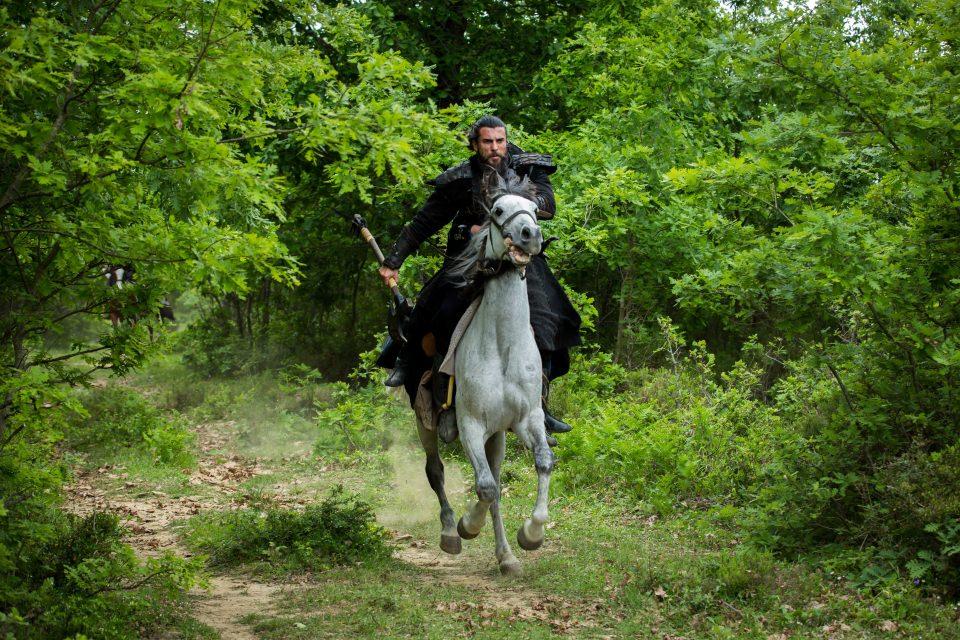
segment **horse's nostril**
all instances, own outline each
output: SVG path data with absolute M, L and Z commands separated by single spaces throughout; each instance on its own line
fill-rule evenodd
M 523 240 L 528 240 L 532 237 L 532 233 L 530 229 L 531 228 L 524 226 L 521 232 L 521 236 Z

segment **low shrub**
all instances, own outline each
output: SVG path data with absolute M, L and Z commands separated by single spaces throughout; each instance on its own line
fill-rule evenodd
M 414 415 L 404 395 L 402 401 L 389 397 L 381 384 L 371 382 L 364 386 L 352 387 L 344 383 L 334 383 L 331 402 L 318 402 L 316 420 L 320 432 L 314 448 L 319 455 L 342 452 L 386 450 L 404 434 L 415 434 Z
M 187 535 L 188 542 L 196 549 L 208 554 L 211 565 L 259 564 L 270 570 L 294 571 L 308 569 L 321 570 L 335 565 L 388 556 L 389 550 L 385 543 L 384 532 L 376 523 L 372 508 L 358 498 L 347 496 L 340 486 L 318 504 L 308 505 L 302 512 L 274 507 L 202 514 L 190 520 Z
M 139 562 L 132 550 L 121 542 L 122 530 L 116 516 L 103 512 L 81 517 L 49 509 L 31 520 L 33 535 L 21 540 L 12 566 L 0 582 L 0 634 L 8 638 L 43 638 L 84 637 L 123 640 L 144 637 L 173 623 L 183 616 L 182 608 L 186 593 L 196 581 L 198 565 L 169 555 Z
M 74 447 L 85 448 L 108 448 L 112 450 L 138 448 L 144 448 L 149 452 L 155 463 L 180 468 L 193 466 L 195 460 L 193 451 L 195 436 L 179 413 L 164 414 L 138 392 L 119 385 L 111 385 L 90 390 L 83 396 L 82 403 L 89 417 L 76 416 L 72 419 L 67 435 L 68 442 Z
M 693 361 L 677 372 L 666 369 L 639 371 L 628 377 L 620 373 L 601 355 L 599 364 L 591 359 L 576 359 L 570 381 L 564 380 L 555 391 L 570 411 L 564 416 L 577 426 L 571 433 L 562 436 L 564 457 L 557 478 L 572 488 L 587 486 L 613 486 L 649 504 L 653 510 L 664 515 L 685 504 L 702 508 L 737 502 L 760 483 L 767 467 L 775 464 L 786 448 L 794 450 L 800 437 L 789 433 L 773 410 L 752 398 L 749 390 L 735 384 L 718 384 Z M 610 384 L 627 385 L 619 394 L 597 394 L 601 381 L 589 382 L 597 370 Z

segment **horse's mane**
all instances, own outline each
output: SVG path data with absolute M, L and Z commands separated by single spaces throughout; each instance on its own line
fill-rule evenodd
M 482 185 L 484 197 L 487 206 L 492 208 L 493 202 L 505 195 L 516 195 L 534 201 L 537 192 L 535 184 L 530 181 L 527 175 L 522 180 L 509 168 L 506 179 L 498 175 L 495 170 L 485 168 Z
M 464 250 L 452 260 L 452 265 L 446 270 L 446 278 L 457 288 L 463 288 L 469 285 L 476 279 L 485 246 L 491 230 L 491 222 L 489 216 L 477 232 L 473 234 Z
M 446 273 L 447 279 L 457 288 L 464 288 L 476 281 L 480 264 L 484 257 L 482 254 L 491 230 L 491 220 L 489 215 L 477 232 L 473 234 L 465 249 L 455 258 Z M 494 178 L 498 175 L 493 171 L 489 171 L 484 174 L 483 189 L 485 204 L 488 210 L 492 209 L 496 200 L 506 195 L 516 195 L 535 202 L 536 189 L 526 176 L 522 181 L 514 174 L 510 175 L 506 181 Z

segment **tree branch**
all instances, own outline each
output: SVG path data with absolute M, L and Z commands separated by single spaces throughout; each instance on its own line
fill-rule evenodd
M 102 351 L 110 348 L 111 347 L 101 345 L 101 346 L 59 356 L 40 360 L 35 360 L 28 365 L 29 367 L 46 365 L 70 359 L 79 356 Z
M 266 132 L 247 136 L 243 136 L 232 138 L 224 138 L 219 140 L 218 143 L 223 144 L 233 143 L 278 135 L 283 135 L 303 130 L 308 128 L 312 125 L 306 124 L 301 126 L 285 129 L 276 129 Z
M 877 118 L 869 113 L 840 90 L 817 80 L 802 72 L 787 65 L 784 60 L 783 55 L 784 46 L 789 39 L 799 28 L 799 24 L 778 45 L 775 63 L 785 71 L 831 94 L 856 112 L 879 132 L 893 149 L 897 153 L 902 156 L 909 166 L 917 171 L 921 171 L 911 160 L 904 155 L 901 148 Z
M 97 245 L 77 235 L 70 232 L 60 230 L 28 227 L 5 230 L 19 233 L 24 232 L 57 235 L 70 238 L 95 250 L 106 256 L 130 262 L 147 262 L 154 263 L 171 264 L 187 262 L 187 258 L 168 259 L 137 256 L 133 256 L 115 253 Z

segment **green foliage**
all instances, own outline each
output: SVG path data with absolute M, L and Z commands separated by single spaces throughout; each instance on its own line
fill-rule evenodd
M 615 490 L 639 500 L 641 509 L 664 515 L 682 510 L 706 510 L 720 521 L 739 528 L 756 546 L 791 553 L 853 540 L 870 541 L 866 553 L 848 557 L 855 567 L 844 572 L 865 587 L 904 576 L 952 591 L 956 586 L 957 548 L 956 446 L 928 455 L 915 445 L 898 455 L 880 414 L 873 425 L 853 421 L 834 391 L 836 381 L 817 375 L 817 366 L 796 364 L 770 391 L 773 403 L 763 401 L 764 369 L 741 361 L 718 379 L 712 361 L 702 345 L 696 346 L 680 357 L 677 369 L 643 370 L 619 379 L 607 356 L 576 359 L 569 378 L 555 384 L 554 396 L 578 428 L 562 438 L 567 455 L 556 476 L 568 490 Z M 602 383 L 621 385 L 617 395 L 604 394 Z
M 198 564 L 169 556 L 138 561 L 130 548 L 121 542 L 122 530 L 115 515 L 96 512 L 83 518 L 48 509 L 43 516 L 33 518 L 34 532 L 20 540 L 18 553 L 12 571 L 5 571 L 0 586 L 0 629 L 11 638 L 37 638 L 92 637 L 110 639 L 134 639 L 163 628 L 182 616 L 185 593 L 196 581 Z M 38 535 L 38 526 L 46 529 L 42 536 Z
M 617 486 L 643 500 L 654 512 L 669 513 L 682 505 L 700 508 L 747 502 L 763 481 L 767 469 L 794 454 L 802 445 L 801 436 L 786 428 L 772 409 L 750 397 L 749 388 L 734 384 L 727 386 L 715 384 L 710 366 L 697 360 L 697 351 L 686 357 L 676 373 L 666 370 L 644 372 L 627 383 L 623 381 L 618 395 L 598 394 L 602 384 L 615 385 L 617 369 L 602 356 L 577 361 L 569 379 L 557 384 L 556 391 L 578 428 L 564 437 L 564 447 L 570 450 L 570 460 L 559 469 L 558 476 L 568 487 Z M 607 371 L 598 377 L 592 370 Z
M 316 422 L 320 434 L 313 449 L 320 455 L 338 452 L 349 452 L 385 450 L 403 434 L 405 429 L 412 428 L 413 417 L 406 399 L 387 399 L 385 389 L 381 384 L 371 383 L 361 387 L 351 387 L 339 381 L 334 386 L 330 403 L 318 404 Z
M 302 512 L 278 508 L 269 508 L 202 514 L 191 519 L 187 536 L 191 545 L 209 555 L 209 562 L 215 566 L 254 563 L 268 570 L 283 571 L 321 570 L 337 565 L 389 556 L 389 550 L 384 541 L 384 532 L 376 523 L 371 507 L 356 497 L 346 495 L 339 487 L 318 503 L 308 505 Z
M 587 3 L 560 1 L 526 0 L 523 4 L 505 3 L 493 4 L 476 0 L 469 0 L 452 5 L 445 3 L 413 4 L 399 0 L 379 0 L 354 4 L 370 18 L 370 27 L 379 37 L 385 48 L 396 49 L 410 59 L 421 60 L 434 69 L 436 85 L 430 96 L 442 106 L 457 104 L 469 99 L 491 101 L 496 111 L 509 119 L 537 120 L 542 116 L 535 102 L 526 100 L 538 68 L 553 56 L 576 25 L 576 19 Z
M 114 452 L 125 449 L 142 449 L 147 451 L 156 464 L 178 468 L 191 467 L 194 463 L 195 436 L 180 415 L 167 416 L 136 391 L 119 385 L 112 385 L 89 390 L 82 399 L 86 414 L 73 419 L 72 427 L 68 434 L 68 440 L 73 447 L 106 449 Z

